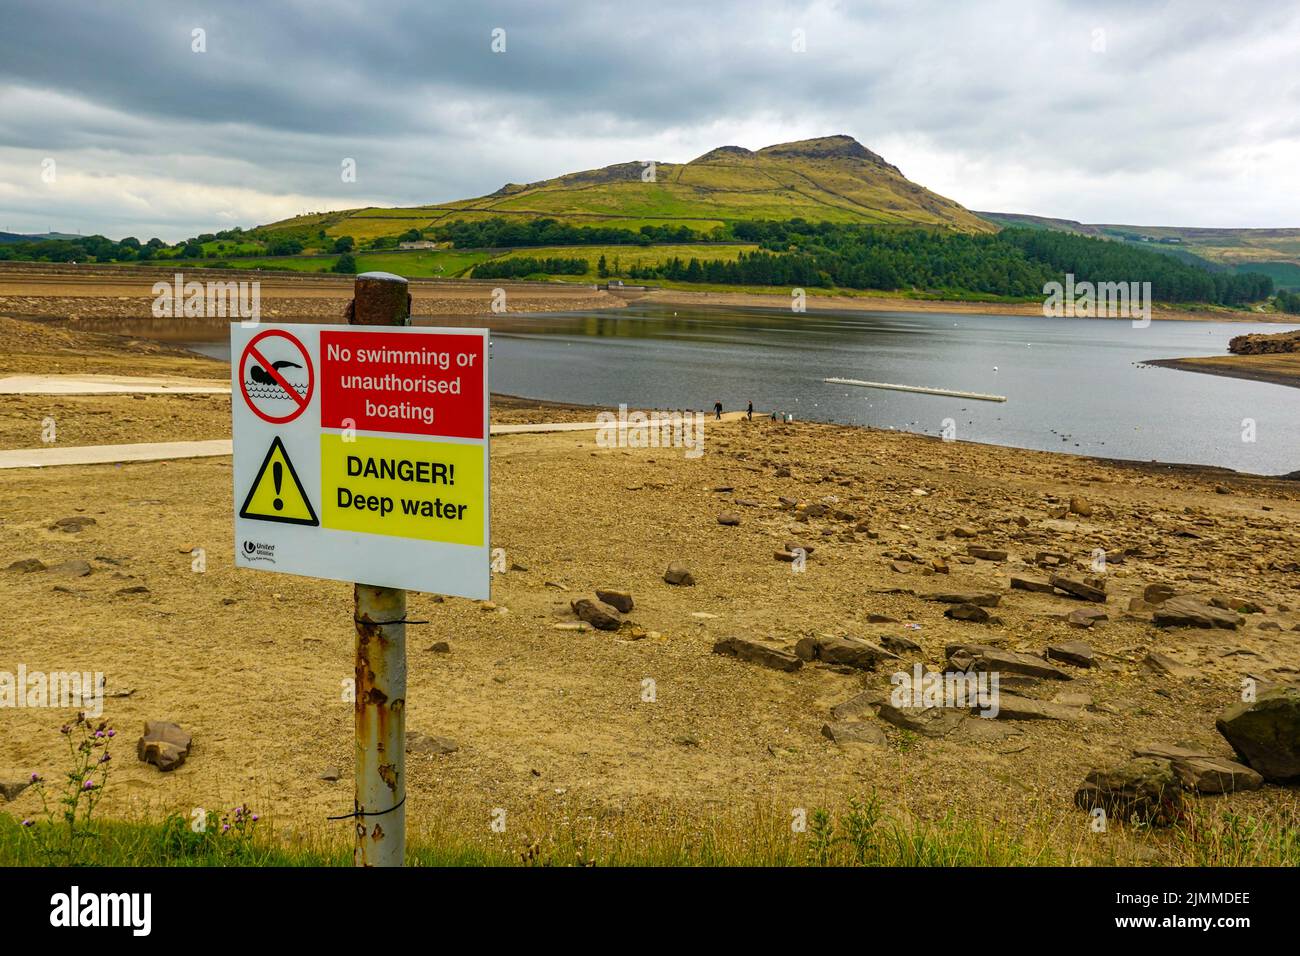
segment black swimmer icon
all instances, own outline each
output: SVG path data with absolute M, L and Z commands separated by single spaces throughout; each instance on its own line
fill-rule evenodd
M 273 376 L 264 369 L 255 363 L 251 363 L 249 369 L 249 376 L 252 381 L 262 385 L 275 386 L 279 384 Z M 272 367 L 277 371 L 287 367 L 297 368 L 301 369 L 303 366 L 294 362 L 283 360 L 272 363 Z

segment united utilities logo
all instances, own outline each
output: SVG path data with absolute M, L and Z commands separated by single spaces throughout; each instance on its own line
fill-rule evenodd
M 275 563 L 275 545 L 249 540 L 245 540 L 242 545 L 242 554 L 247 562 L 260 562 Z

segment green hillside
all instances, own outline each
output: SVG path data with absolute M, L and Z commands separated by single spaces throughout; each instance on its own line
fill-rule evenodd
M 1070 220 L 1014 213 L 978 212 L 979 216 L 998 226 L 1048 230 L 1122 241 L 1191 261 L 1197 260 L 1240 272 L 1249 271 L 1269 274 L 1282 284 L 1293 285 L 1300 279 L 1300 228 L 1229 228 L 1149 226 L 1121 224 L 1088 224 Z
M 610 227 L 637 230 L 644 226 L 685 226 L 703 235 L 732 221 L 796 219 L 881 225 L 936 226 L 967 232 L 991 232 L 996 228 L 956 203 L 909 181 L 900 171 L 850 137 L 841 135 L 770 146 L 756 151 L 725 145 L 684 164 L 655 163 L 652 181 L 646 181 L 647 164 L 632 161 L 525 185 L 509 184 L 485 197 L 435 205 L 394 209 L 376 207 L 298 217 L 260 228 L 259 233 L 310 233 L 352 237 L 359 242 L 460 222 L 502 218 L 524 221 L 547 217 L 569 225 Z

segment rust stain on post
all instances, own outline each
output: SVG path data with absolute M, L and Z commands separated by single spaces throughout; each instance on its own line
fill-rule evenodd
M 355 812 L 366 815 L 357 818 L 354 863 L 359 866 L 403 866 L 405 847 L 405 745 L 404 706 L 406 691 L 406 591 L 357 583 L 354 587 L 354 613 L 356 636 L 355 673 L 355 737 L 356 759 Z M 409 325 L 411 299 L 406 279 L 386 273 L 366 273 L 355 277 L 354 299 L 346 311 L 349 323 L 361 325 Z

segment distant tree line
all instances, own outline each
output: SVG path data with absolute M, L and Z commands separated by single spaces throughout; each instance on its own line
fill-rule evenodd
M 503 248 L 562 245 L 649 245 L 655 243 L 678 243 L 706 241 L 726 237 L 723 229 L 704 234 L 684 226 L 668 226 L 646 225 L 635 231 L 626 228 L 565 225 L 550 217 L 522 222 L 495 217 L 489 219 L 469 221 L 459 220 L 426 230 L 436 241 L 449 241 L 457 248 Z
M 1295 292 L 1282 290 L 1277 293 L 1276 300 L 1275 299 L 1278 310 L 1293 314 L 1300 314 L 1300 292 Z
M 535 274 L 566 275 L 584 275 L 588 270 L 587 260 L 583 258 L 540 258 L 523 257 L 493 260 L 476 265 L 472 272 L 472 278 L 517 278 Z

